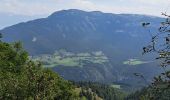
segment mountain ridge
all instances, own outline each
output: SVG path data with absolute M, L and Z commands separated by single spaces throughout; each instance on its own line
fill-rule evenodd
M 74 53 L 90 53 L 96 51 L 101 51 L 109 58 L 110 62 L 105 65 L 91 63 L 86 66 L 82 67 L 84 68 L 63 66 L 56 67 L 52 68 L 66 79 L 70 80 L 87 81 L 91 81 L 96 80 L 100 82 L 112 83 L 113 82 L 121 82 L 131 84 L 137 84 L 137 79 L 133 75 L 134 72 L 140 72 L 140 71 L 148 76 L 148 80 L 152 77 L 159 72 L 159 68 L 155 68 L 156 65 L 152 63 L 146 64 L 140 64 L 133 66 L 127 65 L 122 63 L 130 59 L 132 59 L 138 56 L 139 60 L 138 62 L 143 59 L 149 60 L 152 56 L 143 57 L 141 54 L 142 50 L 141 47 L 148 43 L 150 36 L 147 32 L 141 25 L 142 22 L 151 22 L 150 29 L 151 32 L 156 32 L 157 27 L 163 18 L 143 16 L 141 15 L 117 14 L 104 13 L 100 12 L 87 12 L 79 10 L 65 10 L 63 11 L 59 11 L 52 14 L 46 18 L 43 18 L 11 26 L 4 29 L 0 31 L 4 36 L 3 40 L 9 42 L 15 41 L 19 41 L 23 42 L 25 48 L 32 56 L 36 56 L 44 54 L 49 54 L 53 55 L 54 52 L 59 50 L 64 49 L 69 52 Z M 146 67 L 151 66 L 153 67 Z
M 111 13 L 107 13 L 100 11 L 85 11 L 77 9 L 70 9 L 66 10 L 63 10 L 57 11 L 53 13 L 45 18 L 38 18 L 27 21 L 21 22 L 18 23 L 10 26 L 5 27 L 2 29 L 0 30 L 4 30 L 6 28 L 16 25 L 25 23 L 35 21 L 37 20 L 49 18 L 49 17 L 60 13 L 63 12 L 65 13 L 70 11 L 73 12 L 79 12 L 83 13 L 81 12 L 86 13 L 92 13 L 105 14 L 113 15 L 122 16 L 122 15 L 125 16 L 142 16 L 154 18 L 161 18 L 161 17 L 149 15 L 137 14 L 130 14 L 126 13 L 128 14 L 124 13 L 119 14 Z

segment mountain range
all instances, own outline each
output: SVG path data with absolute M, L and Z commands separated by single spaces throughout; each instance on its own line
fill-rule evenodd
M 142 55 L 142 47 L 148 44 L 150 39 L 151 39 L 150 34 L 156 32 L 160 22 L 165 19 L 157 17 L 144 15 L 126 14 L 119 14 L 105 13 L 98 11 L 87 12 L 75 9 L 69 9 L 55 12 L 46 18 L 43 18 L 20 23 L 5 28 L 0 31 L 3 35 L 3 40 L 9 42 L 19 41 L 23 42 L 24 47 L 30 54 L 32 58 L 36 58 L 45 62 L 49 64 L 55 65 L 51 68 L 57 72 L 63 77 L 68 80 L 81 81 L 95 81 L 112 84 L 114 83 L 121 84 L 127 84 L 131 86 L 140 86 L 146 84 L 143 80 L 139 78 L 134 76 L 133 73 L 142 73 L 146 78 L 149 82 L 155 74 L 159 74 L 160 70 L 157 66 L 152 59 L 152 55 Z M 152 24 L 145 29 L 140 25 L 144 22 L 149 22 Z M 104 61 L 96 57 L 101 56 L 107 58 L 107 61 Z M 65 62 L 70 63 L 74 63 L 78 62 L 83 64 L 71 64 L 74 66 L 70 66 Z M 94 58 L 92 61 L 87 55 Z M 73 55 L 67 56 L 68 53 Z M 96 56 L 94 52 L 97 52 Z M 98 55 L 99 51 L 101 53 Z M 82 54 L 84 54 L 82 58 Z M 75 60 L 71 60 L 74 58 Z M 59 60 L 55 61 L 52 60 Z

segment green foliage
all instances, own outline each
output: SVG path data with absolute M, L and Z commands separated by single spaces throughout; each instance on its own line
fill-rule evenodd
M 142 89 L 128 95 L 125 99 L 125 100 L 148 100 L 148 96 L 146 99 L 146 94 L 147 94 L 148 88 L 144 88 Z M 145 95 L 145 96 L 144 97 L 144 95 Z M 145 98 L 145 99 L 144 99 L 144 98 Z
M 0 41 L 0 81 L 0 99 L 3 100 L 22 100 L 26 99 L 33 100 L 42 100 L 63 99 L 61 100 L 75 99 L 76 97 L 73 86 L 70 82 L 64 80 L 55 73 L 53 72 L 49 69 L 42 68 L 41 64 L 40 63 L 29 60 L 28 53 L 22 49 L 22 43 L 18 42 L 11 44 Z
M 91 91 L 91 89 L 86 90 L 82 88 L 81 89 L 81 90 L 79 94 L 80 99 L 93 100 L 97 100 L 95 99 L 99 100 L 103 100 L 101 98 L 97 96 L 97 94 Z
M 170 16 L 165 13 L 163 13 L 161 14 L 167 17 L 167 19 L 163 22 L 161 22 L 161 25 L 158 30 L 160 32 L 154 35 L 153 34 L 151 41 L 149 45 L 143 48 L 144 53 L 154 52 L 154 53 L 158 54 L 158 57 L 156 59 L 160 61 L 160 67 L 163 68 L 164 72 L 160 75 L 154 78 L 154 81 L 148 88 L 147 94 L 143 95 L 146 97 L 149 97 L 150 99 L 157 100 L 169 100 L 170 98 L 170 71 L 168 67 L 170 66 L 170 33 Z
M 83 96 L 87 98 L 87 100 L 95 100 L 95 99 L 100 100 L 94 97 L 97 97 L 94 95 L 96 95 L 102 99 L 105 100 L 123 100 L 126 95 L 125 93 L 118 89 L 116 89 L 108 85 L 100 84 L 101 83 L 87 82 L 75 82 L 77 83 L 73 83 L 79 88 L 81 87 L 80 97 L 84 97 Z M 92 97 L 93 99 L 91 99 Z
M 142 61 L 138 59 L 128 59 L 128 60 L 123 62 L 123 64 L 128 65 L 133 65 L 131 66 L 138 65 L 149 63 L 150 62 L 145 61 Z

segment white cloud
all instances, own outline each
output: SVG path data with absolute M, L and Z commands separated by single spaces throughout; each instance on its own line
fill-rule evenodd
M 23 1 L 25 0 L 3 0 L 1 1 L 0 2 L 0 12 L 6 12 L 16 14 L 24 15 L 28 15 L 30 16 L 35 15 L 46 14 L 53 11 L 54 9 L 51 5 L 50 3 L 42 2 L 24 2 L 28 0 Z
M 169 8 L 170 9 L 170 0 L 102 0 L 104 1 L 98 0 L 0 0 L 0 12 L 5 12 L 22 15 L 27 15 L 31 16 L 36 15 L 48 15 L 53 12 L 58 10 L 67 9 L 78 9 L 90 11 L 95 10 L 99 10 L 104 12 L 119 13 L 130 13 L 145 14 L 156 15 L 160 15 L 160 13 L 165 11 L 170 12 Z

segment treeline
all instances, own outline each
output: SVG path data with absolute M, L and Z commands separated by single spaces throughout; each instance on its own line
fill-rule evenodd
M 166 83 L 164 82 L 160 83 L 156 83 L 154 82 L 153 84 L 149 86 L 142 89 L 133 93 L 132 93 L 125 98 L 125 100 L 170 100 L 170 83 Z M 154 84 L 158 84 L 156 85 L 152 85 Z
M 145 94 L 147 94 L 147 88 L 146 87 L 142 89 L 128 95 L 125 99 L 126 100 L 145 100 L 144 97 Z
M 78 87 L 76 88 L 81 88 L 80 97 L 83 96 L 87 97 L 88 99 L 89 100 L 96 100 L 94 99 L 90 99 L 93 95 L 97 96 L 96 95 L 104 100 L 123 100 L 124 96 L 125 98 L 125 93 L 121 92 L 121 90 L 117 89 L 116 89 L 108 85 L 103 84 L 99 83 L 89 82 L 73 82 L 74 85 Z

